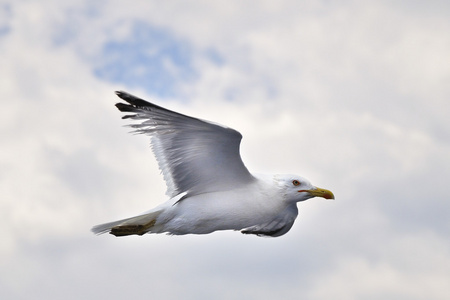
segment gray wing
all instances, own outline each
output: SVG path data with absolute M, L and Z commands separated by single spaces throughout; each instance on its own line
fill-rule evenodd
M 239 148 L 242 135 L 235 130 L 175 112 L 148 102 L 120 90 L 117 95 L 130 104 L 117 103 L 116 107 L 123 112 L 130 112 L 134 114 L 124 115 L 122 119 L 132 119 L 140 122 L 129 126 L 135 128 L 135 132 L 151 136 L 151 145 L 167 185 L 167 196 L 174 197 L 184 192 L 188 193 L 183 197 L 215 191 L 228 190 L 248 183 L 254 179 L 242 162 L 239 152 Z

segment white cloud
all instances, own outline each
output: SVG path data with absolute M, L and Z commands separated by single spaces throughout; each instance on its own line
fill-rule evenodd
M 412 236 L 403 236 L 399 238 L 385 240 L 379 257 L 371 261 L 355 255 L 341 259 L 337 265 L 331 266 L 329 272 L 317 280 L 317 286 L 307 299 L 328 299 L 333 297 L 339 299 L 424 299 L 428 298 L 435 299 L 446 299 L 449 291 L 445 280 L 446 272 L 450 265 L 448 257 L 449 246 L 443 243 L 432 234 L 420 232 Z
M 229 1 L 221 3 L 205 1 L 173 2 L 143 1 L 128 5 L 120 1 L 84 2 L 39 2 L 18 1 L 1 6 L 0 49 L 2 108 L 0 115 L 1 150 L 0 155 L 0 216 L 6 226 L 1 226 L 0 298 L 17 299 L 39 296 L 50 299 L 146 298 L 150 297 L 224 299 L 232 297 L 306 299 L 446 299 L 450 294 L 445 281 L 450 277 L 448 204 L 446 179 L 450 176 L 448 103 L 450 47 L 448 16 L 439 1 L 405 6 L 388 3 L 357 4 L 349 1 L 338 5 L 321 3 Z M 278 239 L 260 239 L 231 232 L 179 237 L 155 236 L 120 238 L 91 236 L 89 229 L 94 224 L 139 213 L 163 201 L 165 187 L 145 137 L 128 135 L 113 104 L 118 100 L 112 90 L 127 89 L 126 83 L 111 84 L 95 76 L 94 69 L 106 59 L 102 55 L 106 42 L 127 42 L 132 36 L 132 25 L 141 22 L 167 33 L 172 40 L 189 43 L 196 80 L 178 83 L 177 95 L 153 101 L 182 112 L 228 125 L 244 133 L 242 152 L 248 167 L 253 171 L 298 173 L 335 192 L 336 202 L 314 200 L 299 204 L 300 216 L 290 233 Z M 148 98 L 145 85 L 128 91 Z

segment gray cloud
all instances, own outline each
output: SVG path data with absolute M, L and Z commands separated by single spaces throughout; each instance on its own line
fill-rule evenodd
M 449 298 L 450 252 L 446 178 L 450 175 L 448 103 L 449 19 L 442 1 L 416 2 L 410 5 L 383 2 L 360 4 L 349 1 L 339 5 L 283 1 L 276 4 L 268 1 L 249 6 L 241 2 L 216 3 L 197 1 L 178 3 L 143 1 L 131 6 L 115 0 L 93 5 L 80 2 L 57 3 L 17 1 L 1 6 L 0 43 L 2 106 L 0 113 L 0 132 L 3 136 L 0 157 L 0 216 L 6 225 L 1 227 L 0 299 L 44 298 L 49 299 L 147 298 L 186 299 L 272 298 L 299 299 L 445 299 Z M 89 228 L 95 224 L 140 213 L 165 200 L 164 186 L 146 137 L 128 135 L 116 110 L 114 90 L 131 88 L 131 92 L 184 113 L 226 124 L 244 133 L 242 153 L 247 166 L 253 171 L 297 173 L 336 193 L 336 202 L 313 200 L 299 204 L 299 217 L 289 234 L 277 239 L 249 237 L 236 232 L 224 232 L 203 236 L 153 236 L 122 238 L 90 235 Z M 148 86 L 95 76 L 95 69 L 109 58 L 103 51 L 110 42 L 125 43 L 134 36 L 128 24 L 145 24 L 177 41 L 185 41 L 190 47 L 189 62 L 196 75 L 195 82 L 176 81 L 177 96 L 149 95 Z M 155 67 L 151 61 L 143 60 L 142 69 Z

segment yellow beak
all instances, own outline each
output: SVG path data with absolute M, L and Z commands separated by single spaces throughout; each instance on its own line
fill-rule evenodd
M 321 197 L 326 199 L 333 200 L 335 199 L 333 194 L 331 191 L 324 189 L 316 187 L 315 189 L 309 190 L 305 190 L 305 192 L 307 192 L 311 194 L 312 196 L 317 197 Z

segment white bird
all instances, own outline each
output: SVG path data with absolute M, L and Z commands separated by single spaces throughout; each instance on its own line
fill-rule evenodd
M 239 230 L 243 233 L 275 237 L 283 235 L 290 230 L 298 214 L 297 203 L 315 197 L 322 197 L 326 199 L 335 199 L 331 191 L 313 186 L 307 179 L 293 175 L 263 175 L 251 174 L 244 165 L 240 157 L 239 148 L 242 135 L 233 129 L 171 111 L 136 97 L 120 90 L 117 95 L 130 104 L 119 103 L 115 105 L 120 111 L 133 113 L 122 118 L 141 121 L 130 126 L 138 133 L 149 135 L 151 139 L 151 145 L 167 185 L 167 194 L 171 199 L 147 212 L 130 218 L 95 226 L 91 230 L 98 235 L 108 232 L 116 236 L 141 235 L 148 233 L 166 233 L 175 235 L 192 234 L 205 234 L 220 230 Z

